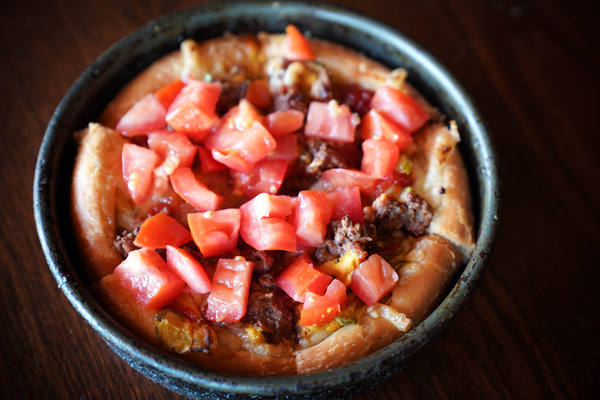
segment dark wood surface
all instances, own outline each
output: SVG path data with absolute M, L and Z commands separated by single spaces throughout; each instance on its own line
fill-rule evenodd
M 600 246 L 600 131 L 599 127 L 600 57 L 597 28 L 598 7 L 592 1 L 496 0 L 337 1 L 398 28 L 423 44 L 450 69 L 472 95 L 492 130 L 502 164 L 505 203 L 503 224 L 487 276 L 469 303 L 440 336 L 416 355 L 406 369 L 358 399 L 499 399 L 600 398 L 600 262 L 596 254 Z M 0 399 L 155 399 L 180 397 L 144 378 L 113 353 L 70 305 L 49 272 L 38 242 L 32 211 L 32 185 L 36 158 L 46 125 L 63 95 L 83 70 L 112 44 L 152 19 L 198 3 L 194 1 L 131 0 L 55 1 L 5 1 L 0 12 L 0 222 Z

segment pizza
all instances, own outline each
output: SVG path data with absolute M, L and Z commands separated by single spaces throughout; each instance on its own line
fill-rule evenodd
M 407 81 L 404 69 L 390 69 L 348 48 L 316 38 L 307 39 L 291 24 L 284 34 L 228 35 L 199 43 L 188 38 L 180 49 L 159 59 L 128 83 L 85 130 L 74 133 L 79 146 L 71 189 L 71 210 L 75 235 L 84 264 L 84 277 L 96 299 L 120 324 L 147 342 L 209 369 L 249 375 L 297 374 L 336 368 L 366 356 L 390 344 L 427 317 L 439 303 L 459 266 L 468 260 L 474 247 L 473 220 L 468 178 L 457 144 L 461 140 L 456 124 L 439 113 Z

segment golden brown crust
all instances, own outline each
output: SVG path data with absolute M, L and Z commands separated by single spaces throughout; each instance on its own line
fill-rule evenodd
M 71 211 L 75 236 L 78 242 L 81 254 L 85 259 L 87 267 L 86 272 L 89 282 L 97 282 L 105 276 L 113 272 L 114 268 L 122 261 L 122 256 L 113 248 L 113 242 L 116 236 L 115 215 L 115 192 L 121 176 L 121 150 L 125 141 L 119 134 L 98 124 L 91 123 L 87 129 L 80 133 L 81 141 L 77 158 L 75 164 L 71 191 Z
M 433 309 L 437 305 L 445 291 L 448 283 L 462 262 L 462 257 L 459 251 L 447 240 L 437 235 L 429 235 L 421 238 L 417 241 L 416 246 L 406 257 L 404 264 L 398 272 L 399 276 L 398 284 L 393 291 L 389 305 L 413 320 L 414 325 L 420 323 Z
M 189 360 L 214 370 L 245 375 L 287 375 L 296 373 L 296 367 L 293 357 L 284 357 L 265 356 L 247 351 L 243 350 L 237 351 L 233 351 L 225 349 L 216 349 L 209 354 L 203 353 L 194 353 L 182 355 L 182 358 Z

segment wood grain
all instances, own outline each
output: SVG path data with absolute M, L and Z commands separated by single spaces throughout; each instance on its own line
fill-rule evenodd
M 593 2 L 558 0 L 493 0 L 357 1 L 336 1 L 398 28 L 423 44 L 450 69 L 472 95 L 493 132 L 501 160 L 505 200 L 504 221 L 487 276 L 472 299 L 438 338 L 419 352 L 404 371 L 356 399 L 539 399 L 558 398 L 587 399 L 600 397 L 600 322 L 600 265 L 596 252 L 600 246 L 600 127 L 598 122 L 600 53 L 596 23 L 599 7 Z M 0 399 L 156 399 L 180 397 L 144 378 L 113 353 L 70 305 L 49 272 L 38 242 L 32 212 L 32 183 L 36 158 L 46 125 L 63 95 L 82 71 L 107 48 L 148 21 L 172 11 L 195 5 L 196 1 L 131 0 L 31 1 L 4 3 L 0 15 L 0 138 L 0 224 Z

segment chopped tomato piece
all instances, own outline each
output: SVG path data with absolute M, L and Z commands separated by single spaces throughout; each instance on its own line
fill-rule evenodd
M 181 293 L 184 286 L 185 282 L 170 271 L 166 263 L 155 250 L 148 248 L 143 248 L 129 253 L 126 259 L 120 265 L 115 268 L 114 273 L 119 279 L 123 285 L 137 300 L 144 307 L 157 309 L 161 308 L 175 300 Z
M 364 191 L 365 193 L 375 198 L 380 196 L 381 194 L 385 193 L 389 194 L 393 196 L 399 196 L 406 187 L 411 186 L 411 179 L 407 174 L 403 173 L 398 173 L 394 172 L 393 174 L 383 179 L 376 180 L 376 185 L 372 189 Z
M 264 80 L 253 80 L 249 85 L 246 92 L 246 99 L 256 107 L 267 108 L 271 107 L 273 103 L 268 83 Z
M 194 322 L 202 318 L 202 314 L 193 300 L 193 296 L 191 290 L 189 286 L 185 286 L 181 295 L 173 302 L 168 305 L 170 309 L 171 308 L 175 309 L 188 318 L 190 321 Z
M 385 296 L 392 291 L 398 281 L 399 277 L 392 267 L 379 255 L 373 254 L 365 261 L 360 264 L 352 273 L 352 281 L 349 288 L 362 300 L 368 305 L 373 305 L 379 302 Z
M 144 135 L 150 131 L 162 128 L 167 124 L 165 119 L 166 115 L 165 107 L 161 103 L 154 94 L 147 94 L 135 103 L 120 120 L 115 129 L 117 131 L 126 136 Z
M 295 26 L 290 24 L 286 28 L 286 36 L 284 44 L 284 59 L 295 61 L 314 61 L 315 57 L 308 40 L 306 38 Z
M 414 98 L 398 89 L 388 86 L 383 86 L 377 89 L 371 101 L 370 108 L 376 108 L 384 116 L 388 119 L 406 130 L 412 134 L 422 127 L 429 119 L 429 115 Z
M 376 181 L 373 177 L 363 172 L 338 168 L 327 170 L 322 174 L 320 179 L 311 187 L 311 190 L 315 190 L 329 192 L 344 187 L 357 187 L 361 190 L 366 191 L 373 189 L 375 187 Z
M 362 165 L 361 167 L 362 171 L 377 179 L 384 178 L 392 175 L 399 157 L 399 153 L 398 146 L 386 140 L 367 139 L 362 144 L 363 152 Z
M 215 161 L 224 165 L 235 171 L 244 172 L 249 172 L 253 168 L 254 164 L 247 162 L 237 151 L 233 150 L 219 150 L 215 149 L 211 151 L 211 156 Z
M 263 118 L 255 107 L 247 99 L 241 99 L 239 105 L 233 107 L 221 118 L 219 123 L 215 130 L 204 139 L 203 144 L 210 150 L 217 149 L 221 150 L 230 148 L 241 140 L 241 132 L 250 127 L 254 121 L 262 122 Z
M 270 160 L 265 159 L 256 163 L 250 171 L 245 173 L 230 171 L 235 183 L 235 187 L 240 189 L 243 195 L 249 198 L 252 198 L 261 193 L 276 194 L 281 186 L 288 166 L 288 162 L 283 160 Z
M 186 250 L 171 246 L 167 246 L 167 265 L 173 272 L 187 283 L 192 292 L 203 294 L 212 291 L 212 285 L 208 276 L 202 264 Z
M 295 228 L 284 219 L 292 213 L 292 201 L 290 197 L 286 196 L 276 196 L 263 193 L 258 195 L 240 207 L 241 215 L 240 234 L 246 243 L 258 250 L 282 250 L 296 252 Z
M 193 239 L 196 244 L 205 258 L 221 254 L 228 251 L 232 251 L 236 248 L 240 229 L 240 224 L 241 214 L 239 209 L 226 209 L 212 212 L 210 211 L 203 213 L 194 213 L 188 214 L 188 222 Z
M 301 312 L 301 318 L 299 322 L 301 326 L 308 326 L 321 325 L 329 322 L 341 314 L 341 310 L 345 307 L 347 303 L 346 286 L 338 280 L 334 279 L 327 288 L 325 295 L 321 296 L 317 294 L 309 292 L 306 293 L 304 305 Z
M 202 172 L 212 172 L 226 170 L 227 166 L 216 161 L 213 157 L 210 151 L 204 147 L 198 146 L 198 151 L 200 159 Z
M 178 95 L 182 89 L 185 85 L 185 83 L 179 79 L 177 79 L 158 90 L 155 94 L 157 98 L 165 108 L 165 110 L 168 110 L 173 101 Z
M 345 105 L 339 105 L 334 99 L 328 103 L 318 102 L 314 101 L 310 103 L 305 127 L 305 135 L 309 137 L 316 137 L 331 141 L 342 142 L 353 142 L 355 139 L 355 131 L 356 127 L 360 122 L 358 115 L 351 113 L 349 107 Z
M 193 239 L 189 231 L 173 218 L 164 213 L 159 213 L 143 221 L 145 222 L 140 226 L 140 230 L 133 243 L 138 247 L 161 248 L 165 248 L 169 245 L 179 247 Z
M 306 254 L 302 254 L 276 278 L 276 282 L 282 290 L 286 292 L 291 298 L 298 302 L 304 302 L 306 293 L 309 292 L 320 295 L 324 294 L 328 286 L 334 278 L 315 269 L 314 263 Z
M 218 82 L 208 82 L 192 79 L 190 79 L 187 86 L 183 87 L 175 99 L 174 99 L 167 112 L 167 121 L 170 115 L 183 105 L 189 102 L 195 105 L 200 110 L 207 114 L 214 114 L 221 91 L 221 84 Z
M 206 318 L 212 321 L 219 322 L 237 322 L 244 316 L 246 312 L 251 279 L 254 263 L 247 261 L 242 257 L 237 257 L 234 259 L 220 259 L 217 266 L 213 279 L 213 289 L 208 298 L 208 307 L 206 313 Z
M 206 137 L 210 132 L 214 124 L 218 121 L 218 117 L 215 112 L 205 111 L 199 108 L 198 106 L 191 102 L 184 103 L 172 112 L 168 114 L 167 121 L 172 128 L 176 131 L 182 133 L 191 139 L 198 141 L 200 141 Z
M 299 130 L 304 124 L 304 113 L 298 110 L 290 109 L 291 110 L 280 111 L 276 111 L 267 115 L 266 118 L 267 128 L 272 135 L 281 135 L 293 132 Z
M 174 191 L 187 202 L 196 208 L 201 211 L 214 211 L 218 209 L 223 200 L 223 197 L 210 190 L 202 183 L 197 180 L 190 168 L 181 167 L 177 169 L 170 175 L 170 179 L 173 186 Z
M 347 215 L 353 223 L 360 223 L 364 222 L 364 219 L 359 187 L 342 187 L 328 193 L 329 198 L 333 205 L 331 220 L 340 220 Z
M 148 144 L 149 148 L 156 152 L 163 160 L 170 159 L 170 165 L 172 165 L 174 169 L 178 167 L 191 167 L 196 153 L 197 146 L 193 145 L 185 135 L 175 132 L 167 130 L 159 130 L 148 133 Z
M 296 232 L 295 236 L 298 243 L 308 246 L 316 247 L 323 243 L 326 232 L 326 228 L 330 220 L 333 206 L 329 198 L 326 193 L 317 191 L 301 191 L 298 195 L 296 203 L 294 225 Z
M 265 160 L 277 160 L 292 161 L 296 159 L 298 149 L 297 138 L 297 134 L 285 134 L 274 137 L 277 145 L 274 151 L 268 154 L 265 158 Z
M 242 134 L 242 141 L 237 143 L 232 146 L 232 149 L 236 151 L 248 162 L 253 164 L 261 160 L 276 148 L 276 141 L 259 121 L 254 121 L 249 128 L 245 128 Z
M 405 150 L 413 141 L 413 139 L 409 132 L 397 125 L 389 121 L 375 109 L 371 109 L 364 117 L 361 124 L 362 136 L 363 139 L 382 139 L 393 143 L 397 145 L 400 151 Z
M 153 171 L 160 162 L 160 158 L 154 151 L 132 144 L 127 143 L 123 146 L 122 157 L 122 169 L 123 177 L 133 201 L 138 204 L 144 201 L 151 194 L 152 177 Z

